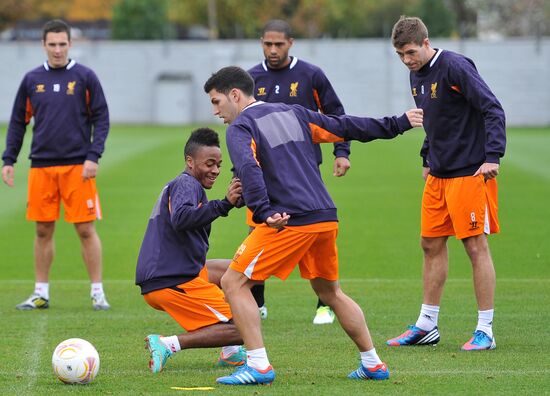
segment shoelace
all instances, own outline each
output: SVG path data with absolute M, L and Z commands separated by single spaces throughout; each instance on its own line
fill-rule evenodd
M 487 337 L 484 332 L 480 331 L 476 331 L 474 334 L 474 339 L 473 343 L 480 343 Z

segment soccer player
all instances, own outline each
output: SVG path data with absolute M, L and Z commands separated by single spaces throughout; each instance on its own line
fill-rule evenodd
M 9 187 L 14 185 L 14 166 L 21 148 L 27 124 L 34 117 L 33 135 L 30 155 L 31 167 L 29 175 L 26 218 L 37 223 L 34 247 L 35 269 L 35 289 L 29 298 L 15 307 L 20 310 L 44 309 L 49 307 L 49 274 L 55 252 L 54 239 L 55 224 L 59 217 L 59 206 L 62 201 L 65 212 L 65 221 L 73 223 L 81 244 L 82 254 L 91 282 L 92 307 L 96 310 L 109 309 L 102 282 L 102 261 L 101 242 L 95 228 L 94 221 L 101 218 L 101 213 L 95 179 L 98 169 L 98 161 L 102 154 L 109 129 L 109 116 L 107 104 L 99 80 L 93 71 L 69 58 L 71 39 L 69 26 L 61 20 L 51 20 L 44 25 L 42 41 L 48 60 L 24 76 L 16 96 L 6 138 L 6 148 L 3 154 L 2 179 Z
M 439 342 L 438 319 L 441 298 L 448 271 L 447 238 L 453 235 L 462 242 L 472 264 L 475 294 L 478 306 L 478 323 L 472 338 L 461 347 L 465 351 L 494 349 L 496 345 L 492 328 L 494 308 L 495 273 L 486 235 L 499 231 L 497 212 L 497 183 L 495 178 L 499 172 L 499 162 L 505 151 L 505 116 L 501 105 L 479 74 L 472 60 L 453 52 L 431 47 L 426 26 L 418 17 L 402 17 L 393 27 L 392 42 L 401 60 L 409 68 L 412 94 L 418 108 L 424 109 L 426 137 L 421 152 L 425 184 L 422 201 L 421 216 L 421 243 L 424 254 L 424 287 L 423 302 L 417 322 L 401 335 L 386 342 L 390 346 L 435 344 Z
M 222 287 L 231 307 L 234 319 L 247 349 L 247 363 L 231 375 L 216 379 L 218 383 L 230 385 L 268 384 L 274 381 L 275 373 L 269 362 L 262 338 L 259 313 L 249 288 L 273 275 L 285 280 L 298 263 L 302 278 L 308 279 L 317 295 L 333 309 L 341 325 L 359 349 L 361 356 L 359 368 L 348 375 L 353 379 L 388 379 L 389 371 L 376 353 L 361 308 L 340 289 L 338 278 L 338 259 L 336 240 L 338 227 L 336 209 L 322 181 L 314 151 L 314 143 L 352 140 L 370 141 L 379 138 L 392 138 L 422 123 L 422 110 L 414 109 L 399 117 L 387 117 L 380 120 L 347 116 L 327 116 L 300 106 L 258 101 L 253 97 L 254 81 L 247 72 L 237 67 L 226 67 L 213 74 L 204 85 L 205 92 L 209 94 L 215 115 L 223 119 L 229 126 L 226 133 L 228 148 L 237 176 L 241 180 L 244 202 L 252 212 L 256 227 L 238 249 L 228 269 L 222 277 Z
M 139 254 L 136 270 L 136 284 L 140 286 L 143 297 L 151 307 L 168 313 L 187 333 L 165 337 L 155 334 L 148 335 L 145 340 L 151 356 L 149 367 L 153 373 L 160 372 L 173 354 L 183 349 L 223 346 L 218 365 L 242 365 L 246 359 L 245 351 L 237 344 L 242 344 L 242 339 L 233 323 L 231 310 L 215 280 L 209 277 L 206 262 L 211 224 L 218 217 L 227 215 L 241 197 L 242 190 L 239 179 L 233 179 L 230 184 L 225 199 L 207 201 L 205 189 L 211 189 L 218 176 L 222 160 L 218 134 L 211 129 L 203 128 L 194 131 L 187 142 L 184 150 L 186 169 L 164 187 L 152 211 Z
M 344 109 L 330 82 L 324 73 L 319 67 L 289 55 L 289 51 L 294 41 L 289 23 L 282 20 L 270 20 L 264 27 L 261 42 L 265 58 L 263 62 L 255 66 L 248 71 L 255 81 L 255 99 L 267 102 L 280 102 L 288 104 L 299 104 L 308 109 L 321 112 L 327 114 L 340 115 L 344 114 Z M 350 166 L 350 142 L 335 142 L 333 153 L 335 157 L 333 168 L 333 175 L 339 177 L 345 175 Z M 316 314 L 313 320 L 313 324 L 328 324 L 333 323 L 335 316 L 332 310 L 319 299 Z M 252 292 L 259 301 L 263 301 L 264 284 L 253 286 Z M 322 164 L 322 153 L 319 145 L 315 145 L 314 150 L 318 165 Z M 261 317 L 267 318 L 267 309 L 263 304 L 259 305 Z M 250 227 L 255 226 L 248 215 L 247 222 Z

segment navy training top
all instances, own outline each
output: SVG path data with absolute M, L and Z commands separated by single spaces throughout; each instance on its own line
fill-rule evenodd
M 504 110 L 495 96 L 479 74 L 472 60 L 454 52 L 438 49 L 432 60 L 416 72 L 410 72 L 411 91 L 417 107 L 424 110 L 423 126 L 426 132 L 426 137 L 421 152 L 424 166 L 429 167 L 432 175 L 442 178 L 447 178 L 473 175 L 482 164 L 486 162 L 498 164 L 505 151 L 506 142 Z
M 102 88 L 95 72 L 71 59 L 66 66 L 59 68 L 50 68 L 47 62 L 27 73 L 24 77 L 16 94 L 6 139 L 6 148 L 2 157 L 5 165 L 14 165 L 21 149 L 26 128 L 32 117 L 34 117 L 33 135 L 30 156 L 32 167 L 40 167 L 81 164 L 87 159 L 97 163 L 104 150 L 104 146 L 109 130 L 109 112 Z
M 156 290 L 175 286 L 191 280 L 197 276 L 204 266 L 209 245 L 209 237 L 212 221 L 221 216 L 227 216 L 229 211 L 234 206 L 226 199 L 208 201 L 204 189 L 196 178 L 187 173 L 183 172 L 164 187 L 154 207 L 149 220 L 140 250 L 137 263 L 135 283 L 140 286 L 142 294 Z

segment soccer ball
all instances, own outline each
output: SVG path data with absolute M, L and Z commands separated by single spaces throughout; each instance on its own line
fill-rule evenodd
M 67 384 L 86 384 L 91 382 L 96 376 L 99 370 L 100 365 L 100 361 L 98 353 L 94 346 L 87 341 L 79 338 L 72 338 L 62 341 L 55 349 L 52 358 L 52 364 L 53 370 L 58 379 Z

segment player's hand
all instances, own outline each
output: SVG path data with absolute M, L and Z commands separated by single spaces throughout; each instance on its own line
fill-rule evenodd
M 84 165 L 83 163 L 82 177 L 84 181 L 88 180 L 89 179 L 95 178 L 97 174 L 98 165 L 97 163 L 90 160 L 85 160 Z
M 286 224 L 287 224 L 290 217 L 290 216 L 285 213 L 281 214 L 279 213 L 275 213 L 275 214 L 271 216 L 266 219 L 266 224 L 270 227 L 279 230 L 283 229 Z
M 242 185 L 239 178 L 232 178 L 229 185 L 228 190 L 226 197 L 226 198 L 233 206 L 237 206 L 237 204 L 239 200 L 242 196 Z
M 4 165 L 2 169 L 2 178 L 5 184 L 6 184 L 10 187 L 14 187 L 14 167 L 10 165 Z
M 414 108 L 409 110 L 405 113 L 412 127 L 422 127 L 423 125 L 423 109 L 418 108 Z
M 351 164 L 348 158 L 342 157 L 337 157 L 334 162 L 333 171 L 333 176 L 340 177 L 345 175 L 350 168 Z
M 499 164 L 491 163 L 485 163 L 480 166 L 480 167 L 475 173 L 473 176 L 477 176 L 482 173 L 486 181 L 495 178 L 499 173 Z
M 423 167 L 422 172 L 422 176 L 424 180 L 425 181 L 426 181 L 428 176 L 430 173 L 430 168 L 428 167 Z

